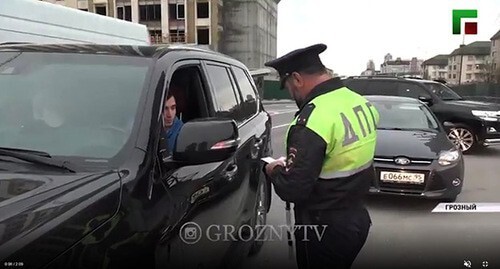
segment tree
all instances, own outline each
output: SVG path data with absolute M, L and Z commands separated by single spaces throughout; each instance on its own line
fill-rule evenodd
M 479 80 L 482 82 L 490 83 L 494 81 L 495 73 L 495 71 L 493 67 L 493 64 L 490 58 L 488 57 L 484 60 L 486 61 L 482 64 L 476 65 L 479 67 L 480 73 L 476 75 L 479 75 Z
M 492 76 L 492 78 L 493 82 L 498 83 L 500 83 L 500 66 L 498 66 L 495 70 L 491 70 L 493 71 Z

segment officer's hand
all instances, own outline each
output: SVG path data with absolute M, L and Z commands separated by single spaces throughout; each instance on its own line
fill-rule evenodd
M 285 160 L 287 159 L 283 157 L 281 157 L 273 162 L 266 165 L 265 170 L 266 168 L 266 175 L 269 176 L 270 176 L 275 167 L 279 165 L 280 166 L 285 167 L 286 165 Z

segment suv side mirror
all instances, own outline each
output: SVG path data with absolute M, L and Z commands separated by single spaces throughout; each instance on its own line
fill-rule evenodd
M 240 140 L 237 126 L 234 120 L 229 119 L 211 118 L 199 119 L 190 121 L 184 124 L 178 136 L 173 154 L 173 161 L 188 165 L 202 164 L 207 163 L 223 161 L 231 157 L 237 150 Z
M 451 122 L 446 121 L 444 122 L 443 123 L 444 128 L 445 127 L 449 127 L 450 128 L 455 127 L 455 124 Z
M 429 106 L 433 105 L 433 99 L 429 96 L 419 96 L 419 98 L 418 99 Z

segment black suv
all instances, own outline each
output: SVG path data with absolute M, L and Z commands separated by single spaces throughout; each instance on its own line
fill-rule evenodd
M 263 174 L 261 158 L 271 154 L 271 118 L 264 109 L 249 71 L 242 63 L 224 55 L 191 47 L 71 45 L 0 45 L 0 210 L 0 262 L 7 267 L 43 268 L 233 268 L 247 255 L 258 251 L 263 243 L 256 240 L 223 240 L 222 225 L 233 229 L 230 239 L 242 239 L 235 232 L 249 236 L 265 223 L 271 200 L 271 187 Z M 184 122 L 171 155 L 167 153 L 163 123 L 163 104 L 172 83 L 182 89 L 185 103 L 178 105 L 177 116 Z
M 428 105 L 446 129 L 449 138 L 462 152 L 467 153 L 474 149 L 496 144 L 500 144 L 500 105 L 495 103 L 490 103 L 470 100 L 466 100 L 444 84 L 436 81 L 395 77 L 371 76 L 363 77 L 351 77 L 344 79 L 344 84 L 349 88 L 363 95 L 384 95 L 408 97 L 419 99 Z

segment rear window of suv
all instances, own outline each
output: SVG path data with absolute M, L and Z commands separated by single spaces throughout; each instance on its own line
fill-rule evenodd
M 362 95 L 385 95 L 398 96 L 398 85 L 397 81 L 387 81 L 375 80 L 369 79 L 371 80 L 349 80 L 344 82 L 347 87 L 352 90 Z
M 451 89 L 442 84 L 436 83 L 426 83 L 426 85 L 430 90 L 432 92 L 441 99 L 444 100 L 458 100 L 463 99 L 462 97 Z

